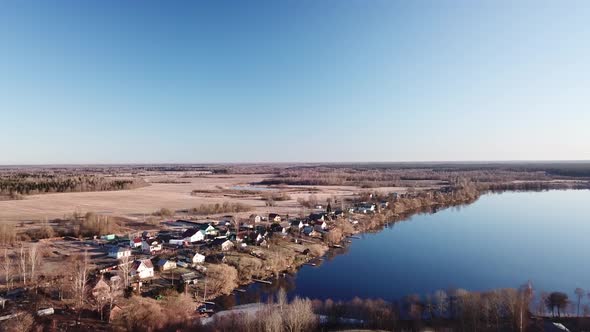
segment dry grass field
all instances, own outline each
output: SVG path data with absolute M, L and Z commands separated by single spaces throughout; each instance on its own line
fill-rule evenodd
M 46 194 L 25 196 L 23 200 L 0 201 L 0 222 L 38 221 L 37 220 L 60 218 L 77 211 L 83 213 L 91 211 L 104 215 L 119 216 L 134 219 L 140 219 L 162 208 L 177 210 L 189 209 L 204 204 L 231 202 L 246 204 L 253 207 L 255 211 L 239 213 L 240 216 L 246 216 L 252 213 L 266 214 L 272 212 L 295 215 L 301 212 L 301 208 L 297 201 L 298 197 L 307 199 L 313 193 L 321 203 L 330 197 L 335 198 L 350 196 L 366 189 L 350 186 L 285 186 L 271 187 L 259 186 L 277 192 L 284 192 L 290 196 L 290 200 L 275 202 L 275 206 L 269 208 L 259 194 L 239 194 L 234 188 L 250 188 L 251 184 L 273 176 L 269 174 L 200 175 L 187 177 L 183 172 L 162 175 L 158 174 L 141 176 L 152 185 L 146 187 L 130 190 L 114 191 Z M 370 190 L 397 191 L 403 191 L 403 188 L 379 188 Z M 199 190 L 197 194 L 191 194 L 193 190 Z M 261 194 L 269 190 L 260 190 Z

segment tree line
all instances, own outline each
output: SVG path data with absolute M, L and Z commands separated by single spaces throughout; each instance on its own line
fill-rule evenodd
M 78 192 L 99 191 L 122 190 L 132 189 L 147 186 L 146 182 L 140 179 L 108 179 L 103 177 L 92 175 L 76 175 L 78 176 L 62 175 L 58 176 L 52 175 L 26 174 L 19 174 L 15 175 L 4 175 L 0 176 L 0 197 L 7 199 L 17 199 L 22 198 L 22 195 L 29 195 L 49 193 Z

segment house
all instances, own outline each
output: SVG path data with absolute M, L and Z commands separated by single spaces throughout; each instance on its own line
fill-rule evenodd
M 132 239 L 130 239 L 129 244 L 131 248 L 137 248 L 142 246 L 142 239 L 140 237 L 136 237 Z
M 255 223 L 260 223 L 262 221 L 262 217 L 259 215 L 255 214 L 251 214 L 249 217 L 249 221 Z
M 325 213 L 313 213 L 309 215 L 309 220 L 315 222 L 320 221 L 324 221 L 325 219 Z
M 220 220 L 220 223 L 223 223 L 225 225 L 230 225 L 234 223 L 235 222 L 235 218 L 231 215 L 225 215 L 227 216 L 223 216 Z
M 191 260 L 193 264 L 200 264 L 205 262 L 205 256 L 201 254 L 197 253 L 195 253 Z
M 95 285 L 92 287 L 91 292 L 93 297 L 98 300 L 105 300 L 110 290 L 110 287 L 106 282 L 102 276 L 97 280 L 97 281 Z
M 279 214 L 274 213 L 270 213 L 268 217 L 268 220 L 271 222 L 281 222 L 281 218 Z
M 108 256 L 116 259 L 120 259 L 123 257 L 129 257 L 131 254 L 131 250 L 130 248 L 126 248 L 115 246 L 113 246 L 108 249 Z
M 185 244 L 185 242 L 189 242 L 184 240 L 186 239 L 182 238 L 171 238 L 168 240 L 168 244 L 177 246 L 181 246 Z
M 192 228 L 194 229 L 189 229 L 184 232 L 181 236 L 184 240 L 185 241 L 192 243 L 202 241 L 204 240 L 206 235 L 206 231 L 202 229 L 196 228 Z
M 365 214 L 369 213 L 373 213 L 375 211 L 376 205 L 372 203 L 361 203 L 357 208 L 357 212 Z
M 162 250 L 162 244 L 158 239 L 154 238 L 150 239 L 144 239 L 142 242 L 142 250 L 143 252 L 153 254 Z
M 234 247 L 234 243 L 229 240 L 227 240 L 221 244 L 221 247 L 222 251 L 228 251 L 233 249 Z
M 130 275 L 133 277 L 137 276 L 141 279 L 150 278 L 154 276 L 154 268 L 152 263 L 150 259 L 146 259 L 142 260 L 138 260 L 134 261 L 131 267 L 130 271 Z
M 108 235 L 104 235 L 100 237 L 103 240 L 110 241 L 115 240 L 116 237 L 115 234 L 106 234 Z
M 168 270 L 175 269 L 177 266 L 176 262 L 166 259 L 159 259 L 156 265 L 159 271 L 166 271 Z
M 324 221 L 321 225 L 321 229 L 325 231 L 326 230 L 328 229 L 328 226 L 326 222 Z
M 253 220 L 249 220 L 244 222 L 240 224 L 240 230 L 250 230 L 255 228 L 256 222 L 252 221 Z
M 180 277 L 182 281 L 188 284 L 192 283 L 195 284 L 196 284 L 197 280 L 197 274 L 194 272 L 186 272 L 188 273 L 183 273 Z
M 42 316 L 53 315 L 55 312 L 53 307 L 49 307 L 51 308 L 42 309 L 37 311 L 37 316 Z
M 218 235 L 218 230 L 210 224 L 200 224 L 197 228 L 205 232 L 205 235 L 216 236 Z

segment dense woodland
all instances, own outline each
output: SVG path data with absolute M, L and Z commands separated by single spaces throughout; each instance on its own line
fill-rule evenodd
M 114 179 L 102 177 L 103 176 L 81 174 L 71 175 L 39 173 L 18 173 L 14 174 L 0 174 L 0 199 L 19 199 L 25 195 L 29 195 L 51 193 L 78 192 L 99 191 L 122 190 L 137 188 L 148 185 L 143 180 L 137 179 Z
M 417 187 L 428 187 L 434 185 L 452 185 L 459 179 L 467 179 L 484 187 L 486 186 L 516 182 L 547 182 L 555 180 L 574 180 L 587 181 L 590 176 L 590 165 L 582 164 L 575 167 L 568 165 L 559 167 L 538 165 L 527 167 L 517 167 L 504 164 L 495 166 L 472 166 L 468 167 L 461 165 L 450 166 L 446 165 L 425 167 L 396 167 L 388 168 L 372 165 L 349 167 L 338 165 L 310 167 L 294 167 L 274 170 L 276 175 L 259 182 L 263 185 L 339 185 L 361 186 L 365 188 L 382 187 L 398 187 L 402 186 Z

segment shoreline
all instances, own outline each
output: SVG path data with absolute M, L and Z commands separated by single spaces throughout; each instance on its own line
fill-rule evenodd
M 292 275 L 297 274 L 302 267 L 306 265 L 310 265 L 310 262 L 319 262 L 318 267 L 321 266 L 321 262 L 326 255 L 341 255 L 338 251 L 344 249 L 351 243 L 350 239 L 364 233 L 373 233 L 382 231 L 384 226 L 407 220 L 415 215 L 423 213 L 435 213 L 452 207 L 470 205 L 476 202 L 483 196 L 489 194 L 495 194 L 507 192 L 536 192 L 554 190 L 590 190 L 590 188 L 585 187 L 581 188 L 570 187 L 568 188 L 556 187 L 539 190 L 505 189 L 501 190 L 483 189 L 479 189 L 475 192 L 468 193 L 463 190 L 453 191 L 446 194 L 438 199 L 428 200 L 421 201 L 421 204 L 408 206 L 408 202 L 416 198 L 404 199 L 403 197 L 397 204 L 407 206 L 397 209 L 395 204 L 390 208 L 372 215 L 353 215 L 358 217 L 360 227 L 351 233 L 344 235 L 341 241 L 337 243 L 337 246 L 332 245 L 328 245 L 328 249 L 321 256 L 312 258 L 293 267 L 287 273 L 287 269 L 281 271 L 282 276 L 279 278 L 284 278 L 286 273 Z M 246 287 L 250 287 L 257 282 L 252 280 L 245 283 L 241 283 L 228 294 L 218 294 L 208 300 L 219 305 L 220 300 L 227 296 L 236 296 L 236 290 Z M 275 278 L 272 274 L 262 279 L 267 281 Z M 347 218 L 338 220 L 347 222 Z
M 329 245 L 322 241 L 327 246 L 327 250 L 320 256 L 311 258 L 287 269 L 280 271 L 283 276 L 276 277 L 272 274 L 262 278 L 255 278 L 260 280 L 272 282 L 268 279 L 278 279 L 283 278 L 286 273 L 293 275 L 297 274 L 302 267 L 311 263 L 321 261 L 317 266 L 321 266 L 321 262 L 327 254 L 340 255 L 337 251 L 345 248 L 351 243 L 350 238 L 354 238 L 360 234 L 371 233 L 382 230 L 384 226 L 409 219 L 413 216 L 422 213 L 435 213 L 442 210 L 456 206 L 467 205 L 474 203 L 486 192 L 468 193 L 460 190 L 450 192 L 441 196 L 437 199 L 421 200 L 417 206 L 415 202 L 416 197 L 408 198 L 401 198 L 389 208 L 370 215 L 353 214 L 357 218 L 359 227 L 355 228 L 354 231 L 348 234 L 343 234 L 342 239 L 337 243 Z M 258 282 L 253 279 L 244 283 L 240 283 L 227 294 L 217 294 L 206 299 L 218 305 L 219 300 L 226 296 L 236 296 L 235 292 L 245 286 L 249 287 Z M 349 217 L 337 219 L 337 222 L 348 222 Z M 408 205 L 413 200 L 414 204 Z M 421 191 L 416 194 L 422 194 Z

